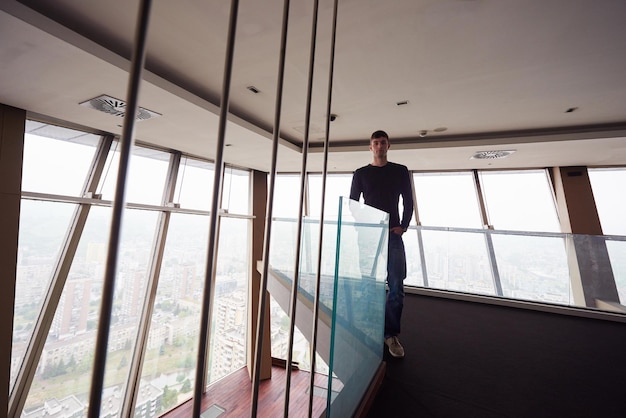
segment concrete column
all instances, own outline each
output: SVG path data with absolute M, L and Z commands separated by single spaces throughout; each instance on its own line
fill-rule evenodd
M 254 373 L 256 342 L 256 335 L 260 297 L 261 275 L 262 268 L 258 263 L 262 262 L 264 241 L 264 235 L 267 199 L 267 173 L 254 170 L 252 174 L 252 212 L 253 216 L 251 240 L 252 244 L 250 269 L 249 294 L 248 312 L 247 365 L 249 374 L 252 380 Z M 271 378 L 271 360 L 270 305 L 268 301 L 265 311 L 265 318 L 266 324 L 264 328 L 261 367 L 259 376 L 261 380 Z
M 0 296 L 0 411 L 7 411 L 9 390 L 14 307 L 16 280 L 16 272 L 21 191 L 22 167 L 26 111 L 0 104 L 0 232 L 0 274 L 2 290 Z
M 586 167 L 556 167 L 551 170 L 551 174 L 555 192 L 562 232 L 571 233 L 573 237 L 567 242 L 568 258 L 572 280 L 572 287 L 574 292 L 575 304 L 590 307 L 596 307 L 600 304 L 607 302 L 619 302 L 619 297 L 608 253 L 594 199 L 588 172 Z

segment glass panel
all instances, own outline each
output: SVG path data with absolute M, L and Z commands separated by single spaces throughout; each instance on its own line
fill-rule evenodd
M 275 177 L 274 196 L 272 216 L 274 218 L 280 217 L 297 218 L 298 216 L 300 181 L 300 176 L 294 175 L 278 175 Z
M 211 339 L 209 381 L 211 383 L 245 366 L 246 358 L 247 311 L 249 262 L 247 247 L 250 220 L 221 217 L 220 222 L 220 233 L 214 294 L 214 304 L 211 328 Z
M 622 305 L 626 305 L 626 241 L 607 241 L 606 243 L 611 265 L 617 288 L 620 302 Z
M 145 204 L 161 205 L 170 156 L 169 153 L 138 146 L 134 146 L 130 160 L 126 189 L 126 202 Z M 104 200 L 113 200 L 114 196 L 119 165 L 120 152 L 116 149 L 109 153 L 103 178 L 98 189 Z M 116 142 L 114 147 L 118 148 L 120 144 Z
M 451 227 L 482 228 L 478 201 L 471 171 L 461 173 L 417 173 L 413 175 L 416 198 L 421 225 Z
M 538 301 L 562 304 L 574 304 L 570 283 L 570 277 L 563 237 L 511 235 L 493 234 L 492 239 L 504 296 L 509 298 Z
M 155 387 L 164 392 L 160 412 L 168 410 L 192 396 L 195 379 L 195 369 L 202 298 L 205 275 L 209 224 L 209 216 L 172 213 L 163 258 L 153 314 L 151 322 L 143 367 L 141 375 L 140 392 Z
M 388 214 L 344 197 L 341 201 L 341 207 L 339 214 L 337 238 L 338 250 L 334 280 L 330 366 L 331 376 L 328 382 L 328 400 L 327 409 L 330 417 L 351 417 L 382 361 L 383 347 L 386 265 L 388 230 Z
M 410 227 L 402 237 L 405 247 L 407 267 L 407 276 L 404 282 L 404 286 L 423 286 L 424 284 L 420 254 L 420 249 L 418 239 L 418 234 L 421 234 L 421 230 L 419 231 L 414 227 Z
M 214 179 L 214 164 L 187 157 L 183 157 L 180 165 L 177 181 L 175 202 L 180 203 L 181 207 L 185 208 L 209 211 L 211 207 Z
M 98 144 L 101 137 L 81 132 L 27 120 L 24 147 L 22 182 L 22 190 L 26 191 L 75 196 L 81 196 L 86 178 Z
M 25 411 L 41 411 L 45 409 L 44 403 L 66 403 L 68 398 L 86 411 L 89 393 L 95 347 L 96 329 L 99 319 L 103 276 L 105 267 L 110 218 L 110 208 L 92 207 L 65 285 L 25 406 Z M 145 294 L 146 275 L 152 239 L 155 231 L 156 213 L 128 210 L 124 213 L 124 224 L 120 246 L 118 268 L 105 375 L 105 388 L 102 401 L 102 415 L 119 413 L 121 405 L 120 393 L 124 393 L 132 345 L 136 336 L 138 319 Z M 149 400 L 154 401 L 160 394 L 155 390 Z
M 229 167 L 225 169 L 225 172 L 223 188 L 222 209 L 226 210 L 229 213 L 244 214 L 250 214 L 249 203 L 249 199 L 250 175 L 249 171 L 233 169 Z
M 614 168 L 610 169 L 589 169 L 589 176 L 597 209 L 604 235 L 626 235 L 626 222 L 624 216 L 626 212 L 626 194 L 622 193 L 618 191 L 618 185 L 622 185 L 626 184 L 626 168 Z
M 429 287 L 480 294 L 495 295 L 494 283 L 491 272 L 488 252 L 484 234 L 480 233 L 448 231 L 422 230 L 427 271 L 427 282 Z
M 328 174 L 326 182 L 326 192 L 324 209 L 325 217 L 331 219 L 337 217 L 338 211 L 338 202 L 340 196 L 349 196 L 352 179 L 352 174 Z M 309 175 L 310 215 L 318 218 L 320 217 L 321 201 L 322 175 Z
M 21 200 L 20 219 L 15 300 L 13 328 L 10 387 L 11 391 L 15 381 L 17 372 L 20 367 L 38 315 L 42 307 L 42 302 L 51 280 L 53 271 L 58 262 L 59 252 L 71 218 L 76 205 L 39 201 Z
M 560 228 L 551 187 L 545 170 L 531 170 L 529 171 L 492 172 L 481 172 L 480 177 L 489 218 L 489 223 L 500 230 L 559 232 Z
M 272 357 L 286 360 L 289 340 L 290 321 L 289 317 L 277 301 L 270 295 L 271 338 L 271 349 Z M 297 363 L 300 370 L 305 370 L 310 371 L 310 345 L 308 341 L 297 326 L 294 329 L 294 335 L 292 355 L 292 361 Z M 318 373 L 320 371 L 319 364 L 316 363 Z

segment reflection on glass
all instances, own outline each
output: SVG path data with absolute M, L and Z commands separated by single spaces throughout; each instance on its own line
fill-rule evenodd
M 22 190 L 26 191 L 74 196 L 78 196 L 82 194 L 84 182 L 100 138 L 90 134 L 31 121 L 26 122 L 26 134 L 24 140 L 23 172 L 22 177 Z
M 422 230 L 427 273 L 428 286 L 434 288 L 489 295 L 495 295 L 495 289 L 484 235 L 479 233 L 444 231 Z
M 49 286 L 53 271 L 57 263 L 62 241 L 66 233 L 72 215 L 76 205 L 39 201 L 22 200 L 21 205 L 16 284 L 14 312 L 11 365 L 11 389 L 15 382 L 16 374 L 23 360 L 23 356 L 26 350 L 26 345 L 31 337 L 34 325 L 40 310 L 42 301 Z
M 181 207 L 185 208 L 209 211 L 211 208 L 214 179 L 214 165 L 211 163 L 194 159 L 189 157 L 182 157 L 177 180 L 175 202 L 180 203 Z
M 489 223 L 499 230 L 555 232 L 560 231 L 553 195 L 549 180 L 545 170 L 527 170 L 523 171 L 491 172 L 481 172 L 480 177 L 489 218 Z
M 102 281 L 105 267 L 110 218 L 110 208 L 92 207 L 66 282 L 25 406 L 26 411 L 42 411 L 52 403 L 73 404 L 79 405 L 86 411 L 89 392 L 102 290 Z M 119 413 L 121 398 L 127 378 L 131 350 L 136 334 L 141 305 L 145 294 L 146 275 L 152 240 L 156 223 L 156 213 L 127 210 L 124 215 L 124 222 L 121 239 L 110 334 L 109 339 L 102 408 L 102 415 Z M 155 391 L 154 396 L 145 402 L 156 402 L 160 395 Z
M 413 177 L 414 181 L 416 199 L 421 225 L 452 227 L 481 228 L 481 221 L 478 202 L 472 172 L 456 172 L 454 173 L 415 173 Z
M 626 235 L 626 223 L 624 220 L 624 213 L 626 213 L 626 194 L 618 192 L 616 192 L 616 185 L 621 185 L 626 184 L 626 169 L 622 168 L 607 168 L 603 169 L 589 169 L 589 176 L 598 213 L 604 235 Z
M 126 202 L 157 205 L 161 204 L 169 160 L 169 153 L 138 146 L 134 146 L 130 160 L 126 189 Z M 109 153 L 103 178 L 98 188 L 104 200 L 113 200 L 115 191 L 120 155 L 118 142 L 113 145 L 114 151 Z
M 620 303 L 626 306 L 626 241 L 606 241 L 606 244 L 609 255 L 613 273 L 618 291 Z
M 271 352 L 272 357 L 286 360 L 289 340 L 290 319 L 277 301 L 270 295 L 271 340 Z M 310 371 L 311 366 L 310 357 L 310 345 L 308 339 L 310 336 L 305 337 L 297 326 L 294 326 L 294 334 L 292 356 L 292 361 L 298 364 L 298 369 Z M 321 373 L 320 357 L 316 358 L 316 370 Z
M 492 239 L 504 296 L 509 298 L 538 301 L 561 304 L 568 304 L 573 303 L 565 244 L 563 238 L 558 237 L 511 235 L 493 234 Z

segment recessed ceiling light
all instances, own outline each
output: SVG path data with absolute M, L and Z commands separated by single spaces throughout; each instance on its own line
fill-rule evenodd
M 255 87 L 256 86 L 251 85 L 246 87 L 248 88 L 247 89 L 255 94 L 261 93 L 260 92 L 260 90 Z
M 127 105 L 125 101 L 106 95 L 101 95 L 81 103 L 80 105 L 119 117 L 124 117 L 126 112 Z M 160 114 L 141 107 L 137 109 L 136 121 L 141 121 L 160 116 Z
M 480 151 L 471 156 L 471 159 L 498 159 L 505 158 L 515 152 L 515 150 L 494 150 L 490 151 Z
M 565 112 L 566 113 L 571 113 L 579 109 L 577 108 L 579 107 L 572 107 L 568 108 Z
M 407 100 L 402 101 L 396 102 L 396 105 L 399 106 L 407 105 L 410 102 Z

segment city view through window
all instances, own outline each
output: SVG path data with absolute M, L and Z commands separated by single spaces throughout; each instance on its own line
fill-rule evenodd
M 29 121 L 25 141 L 10 388 L 14 388 L 20 369 L 29 356 L 29 345 L 40 332 L 44 342 L 41 354 L 32 360 L 36 369 L 22 416 L 85 416 L 95 349 L 113 198 L 119 153 L 113 140 L 100 176 L 91 189 L 88 182 L 104 139 L 99 136 Z M 137 334 L 145 326 L 147 336 L 135 407 L 136 415 L 154 417 L 191 398 L 194 385 L 202 296 L 204 288 L 214 167 L 211 162 L 162 151 L 136 146 L 131 159 L 117 271 L 101 416 L 117 416 L 124 400 L 130 367 L 136 354 Z M 408 273 L 405 285 L 567 305 L 573 303 L 567 254 L 546 169 L 478 173 L 490 229 L 483 226 L 473 172 L 413 173 L 417 211 L 405 236 Z M 213 382 L 246 365 L 250 224 L 250 172 L 229 166 L 225 170 L 210 340 L 208 382 Z M 626 180 L 624 169 L 588 169 L 604 234 L 616 236 L 606 244 L 622 304 L 626 299 L 626 229 L 623 217 L 626 201 L 613 187 Z M 287 230 L 278 225 L 272 237 L 272 255 L 289 266 L 294 266 L 293 220 L 297 219 L 299 176 L 278 175 L 273 217 L 292 219 Z M 352 174 L 330 174 L 326 186 L 324 212 L 328 220 L 336 213 L 340 196 L 348 196 Z M 284 310 L 272 299 L 272 355 L 285 359 L 289 320 Z M 307 185 L 308 219 L 319 219 L 321 208 L 321 175 L 311 174 Z M 307 337 L 296 330 L 294 358 L 304 370 L 310 368 Z M 164 200 L 170 164 L 178 164 L 172 200 Z M 145 324 L 141 317 L 152 290 L 155 304 Z M 317 233 L 303 234 L 303 244 L 315 249 Z M 324 372 L 326 365 L 319 359 L 316 370 Z M 332 272 L 332 262 L 322 267 Z

